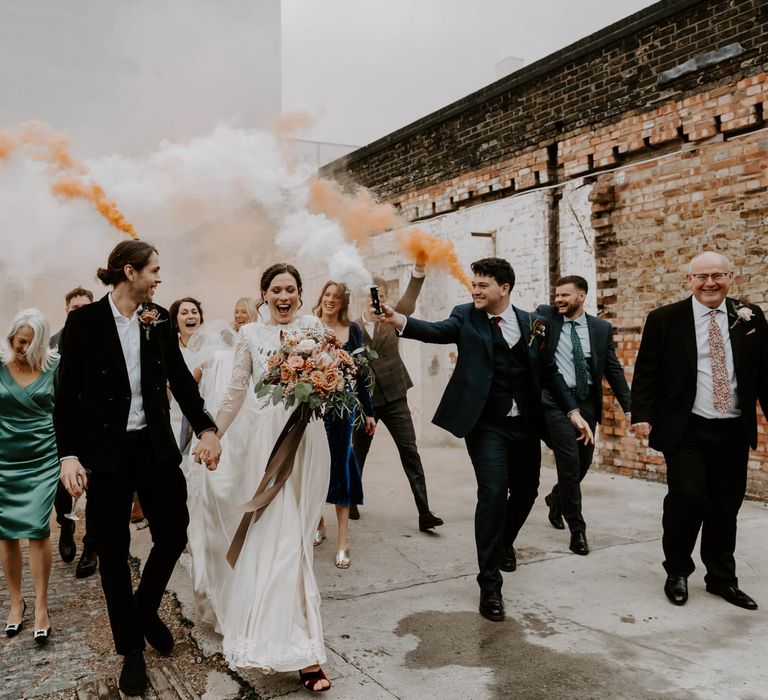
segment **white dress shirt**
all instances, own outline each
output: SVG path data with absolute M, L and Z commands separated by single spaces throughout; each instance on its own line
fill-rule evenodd
M 563 325 L 555 352 L 555 358 L 560 373 L 565 380 L 568 387 L 572 389 L 576 387 L 576 379 L 573 356 L 573 350 L 571 336 L 571 321 L 575 322 L 576 332 L 581 344 L 584 356 L 587 361 L 588 373 L 588 384 L 592 386 L 591 367 L 589 360 L 591 356 L 591 347 L 586 314 L 582 313 L 577 319 L 570 319 L 563 315 Z
M 138 320 L 138 307 L 130 319 L 121 314 L 114 303 L 111 292 L 108 296 L 124 357 L 131 391 L 131 399 L 127 424 L 127 432 L 143 429 L 147 425 L 144 411 L 141 384 L 140 338 L 141 326 Z
M 694 317 L 697 351 L 697 377 L 696 398 L 691 412 L 708 419 L 718 419 L 739 417 L 741 413 L 736 392 L 737 386 L 729 328 L 726 300 L 717 309 L 716 321 L 721 332 L 725 349 L 725 354 L 731 392 L 731 408 L 725 413 L 719 413 L 714 408 L 713 388 L 709 340 L 709 331 L 710 313 L 712 309 L 700 303 L 696 298 L 692 296 L 692 312 Z

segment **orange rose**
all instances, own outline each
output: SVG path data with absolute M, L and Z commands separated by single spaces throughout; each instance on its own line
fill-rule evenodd
M 338 370 L 334 368 L 329 368 L 324 370 L 322 378 L 321 389 L 325 392 L 331 392 L 336 390 L 340 377 Z
M 342 364 L 345 364 L 349 366 L 354 366 L 354 361 L 350 354 L 346 351 L 341 348 L 338 352 L 338 358 Z
M 285 383 L 290 382 L 295 380 L 296 374 L 293 368 L 284 363 L 281 367 L 281 381 Z

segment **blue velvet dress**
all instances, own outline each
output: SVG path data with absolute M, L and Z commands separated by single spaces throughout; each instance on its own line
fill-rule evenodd
M 325 424 L 331 455 L 331 466 L 330 481 L 327 502 L 340 506 L 363 505 L 362 476 L 360 466 L 352 448 L 353 426 L 355 415 L 344 418 L 326 416 Z M 350 353 L 364 345 L 361 330 L 357 324 L 351 322 L 349 330 L 349 338 L 343 347 Z M 362 380 L 358 389 L 358 396 L 366 415 L 373 416 L 373 406 L 370 394 Z

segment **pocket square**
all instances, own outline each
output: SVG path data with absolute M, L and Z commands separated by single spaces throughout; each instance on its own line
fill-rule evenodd
M 745 334 L 747 336 L 751 335 L 757 331 L 755 330 L 757 329 L 753 328 Z

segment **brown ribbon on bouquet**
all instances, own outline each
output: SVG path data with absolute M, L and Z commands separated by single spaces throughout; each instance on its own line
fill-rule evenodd
M 267 507 L 283 487 L 292 472 L 298 447 L 313 413 L 307 404 L 300 404 L 290 415 L 286 424 L 278 437 L 268 460 L 265 473 L 252 499 L 241 507 L 245 512 L 230 545 L 226 558 L 233 569 L 243 547 L 249 526 L 259 519 Z

